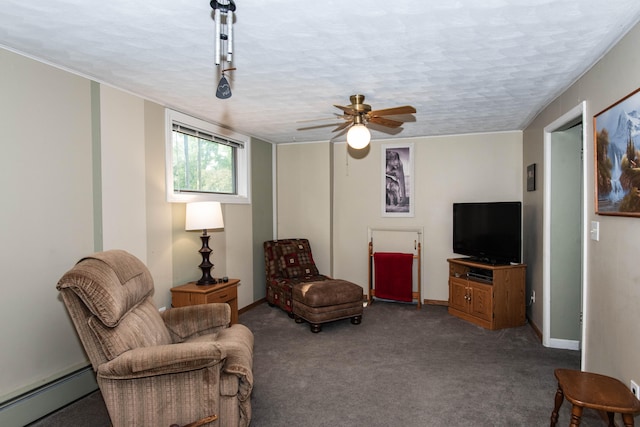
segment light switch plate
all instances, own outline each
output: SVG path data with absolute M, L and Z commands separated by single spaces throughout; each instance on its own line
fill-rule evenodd
M 599 221 L 591 221 L 590 238 L 595 241 L 599 241 Z

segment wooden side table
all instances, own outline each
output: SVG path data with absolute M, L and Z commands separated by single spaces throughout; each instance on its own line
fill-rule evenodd
M 212 285 L 197 285 L 196 282 L 191 282 L 175 287 L 171 289 L 172 297 L 172 307 L 180 307 L 200 304 L 215 303 L 226 303 L 230 305 L 231 311 L 231 324 L 238 323 L 238 310 L 237 287 L 241 281 L 238 279 L 230 279 L 225 283 L 220 283 Z
M 551 416 L 551 427 L 555 426 L 558 419 L 558 412 L 565 398 L 573 404 L 570 427 L 579 426 L 584 407 L 605 411 L 609 419 L 609 426 L 614 426 L 614 413 L 621 413 L 625 427 L 630 427 L 634 425 L 633 414 L 640 412 L 640 402 L 630 391 L 626 386 L 616 379 L 599 374 L 565 369 L 556 369 L 554 373 L 558 381 L 558 388 L 555 398 L 555 406 Z

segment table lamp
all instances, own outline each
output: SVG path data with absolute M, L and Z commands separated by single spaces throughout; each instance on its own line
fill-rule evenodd
M 211 270 L 213 266 L 209 259 L 212 250 L 208 246 L 210 236 L 207 234 L 207 230 L 224 228 L 221 206 L 220 202 L 193 202 L 186 205 L 186 221 L 185 230 L 202 230 L 203 234 L 200 237 L 202 243 L 202 247 L 199 251 L 202 257 L 202 263 L 198 266 L 202 271 L 202 277 L 197 281 L 197 285 L 209 285 L 219 283 L 216 279 L 211 276 Z

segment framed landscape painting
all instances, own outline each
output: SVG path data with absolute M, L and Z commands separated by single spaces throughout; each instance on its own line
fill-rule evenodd
M 594 116 L 595 172 L 595 214 L 606 215 L 633 216 L 640 217 L 640 149 L 640 88 Z
M 414 179 L 413 172 L 414 166 L 413 147 L 413 143 L 403 144 L 382 144 L 382 174 L 382 217 L 414 217 L 414 200 L 413 195 Z

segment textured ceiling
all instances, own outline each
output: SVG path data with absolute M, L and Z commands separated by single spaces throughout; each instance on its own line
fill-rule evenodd
M 159 103 L 270 142 L 325 141 L 335 136 L 330 125 L 339 121 L 301 122 L 306 120 L 328 118 L 339 112 L 332 104 L 349 105 L 349 94 L 362 93 L 375 110 L 406 104 L 416 106 L 415 122 L 406 123 L 397 137 L 522 130 L 534 116 L 593 64 L 640 19 L 639 0 L 468 0 L 446 1 L 236 0 L 234 60 L 235 71 L 229 75 L 233 96 L 225 101 L 214 97 L 220 75 L 213 62 L 214 23 L 209 0 L 3 0 L 0 10 L 0 45 L 9 49 L 136 94 Z M 387 134 L 374 131 L 372 138 L 390 138 Z

